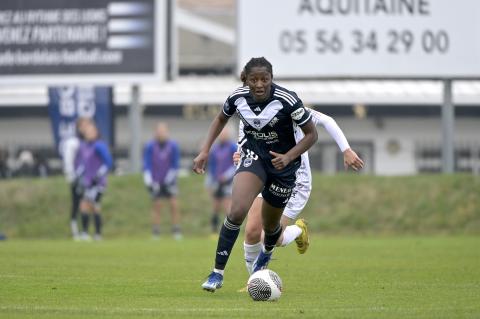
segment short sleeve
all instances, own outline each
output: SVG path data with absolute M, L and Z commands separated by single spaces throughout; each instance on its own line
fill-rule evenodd
M 305 108 L 301 100 L 299 100 L 289 109 L 291 110 L 290 115 L 292 119 L 297 125 L 302 126 L 306 124 L 310 120 L 311 120 L 312 116 L 309 111 Z
M 223 106 L 223 113 L 228 117 L 230 117 L 235 114 L 237 107 L 235 104 L 236 99 L 240 96 L 245 94 L 249 92 L 249 91 L 248 87 L 239 87 L 228 97 Z
M 236 106 L 231 98 L 227 98 L 223 106 L 223 113 L 228 117 L 230 117 L 235 114 L 236 108 Z

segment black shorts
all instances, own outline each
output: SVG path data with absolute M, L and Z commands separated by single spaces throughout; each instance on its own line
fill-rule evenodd
M 296 176 L 295 172 L 292 174 L 281 176 L 268 173 L 263 162 L 257 155 L 252 152 L 247 150 L 246 154 L 243 154 L 236 173 L 237 174 L 244 171 L 250 172 L 258 176 L 264 183 L 264 187 L 262 194 L 263 199 L 271 205 L 278 208 L 284 208 L 288 202 L 295 186 Z
M 158 189 L 152 189 L 151 192 L 151 196 L 153 200 L 164 198 L 171 198 L 177 195 L 178 191 L 177 185 L 175 184 L 168 185 L 164 184 L 161 184 Z
M 220 182 L 216 183 L 215 184 L 212 190 L 213 197 L 216 199 L 220 199 L 224 198 L 231 197 L 232 191 L 232 181 L 230 181 L 221 183 Z
M 83 199 L 97 205 L 99 205 L 104 191 L 104 188 L 99 186 L 93 186 L 85 188 L 83 195 Z

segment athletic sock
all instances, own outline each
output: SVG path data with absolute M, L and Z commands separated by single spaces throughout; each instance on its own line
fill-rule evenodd
M 224 271 L 225 270 L 221 269 L 214 268 L 213 272 L 221 274 L 223 277 L 224 273 Z
M 295 240 L 302 232 L 302 230 L 299 226 L 295 225 L 291 225 L 286 227 L 283 233 L 283 239 L 281 245 L 281 246 L 285 246 L 289 244 Z
M 72 236 L 77 237 L 79 234 L 77 221 L 74 219 L 72 219 L 70 223 L 71 231 L 72 232 Z
M 268 253 L 272 252 L 282 232 L 282 228 L 280 224 L 278 224 L 276 228 L 273 232 L 269 233 L 270 232 L 265 231 L 264 244 L 264 249 L 266 253 Z
M 90 214 L 85 212 L 81 212 L 81 216 L 83 232 L 88 233 L 89 223 L 90 218 Z
M 251 273 L 253 268 L 253 264 L 255 260 L 260 253 L 262 248 L 262 244 L 261 242 L 254 244 L 248 244 L 244 242 L 244 253 L 245 261 L 247 269 L 248 272 Z
M 159 236 L 160 234 L 160 226 L 155 224 L 153 225 L 152 226 L 152 235 L 155 236 Z
M 175 234 L 180 234 L 181 232 L 181 227 L 178 225 L 173 225 L 172 228 L 172 233 Z
M 217 233 L 218 229 L 219 221 L 219 214 L 216 212 L 215 211 L 212 215 L 211 221 L 212 231 L 213 233 Z
M 226 217 L 220 231 L 216 252 L 215 263 L 215 268 L 218 270 L 224 270 L 229 258 L 231 252 L 240 231 L 240 224 L 236 224 L 231 221 L 228 217 Z
M 99 213 L 95 213 L 94 215 L 95 233 L 97 235 L 101 235 L 102 219 L 100 214 Z

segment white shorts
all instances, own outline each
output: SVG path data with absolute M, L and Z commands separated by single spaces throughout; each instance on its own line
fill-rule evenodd
M 302 157 L 302 163 L 301 167 L 297 170 L 296 179 L 296 184 L 292 192 L 292 194 L 284 210 L 283 215 L 284 216 L 290 219 L 295 220 L 306 205 L 308 201 L 312 188 L 311 175 L 310 167 L 308 161 L 304 161 Z M 262 197 L 261 192 L 257 197 Z

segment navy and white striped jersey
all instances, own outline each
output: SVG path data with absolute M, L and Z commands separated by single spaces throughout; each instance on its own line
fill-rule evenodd
M 311 114 L 305 108 L 302 102 L 295 93 L 279 86 L 273 83 L 270 96 L 266 101 L 260 103 L 255 102 L 249 90 L 248 86 L 236 89 L 227 99 L 223 108 L 223 113 L 228 117 L 232 116 L 236 112 L 244 125 L 243 131 L 244 135 L 247 140 L 243 147 L 252 151 L 259 156 L 262 160 L 268 172 L 277 175 L 287 175 L 295 172 L 300 165 L 300 157 L 291 162 L 287 167 L 280 171 L 275 169 L 271 163 L 272 156 L 268 153 L 271 151 L 282 154 L 286 153 L 296 145 L 294 130 L 294 125 L 303 126 L 311 120 Z

